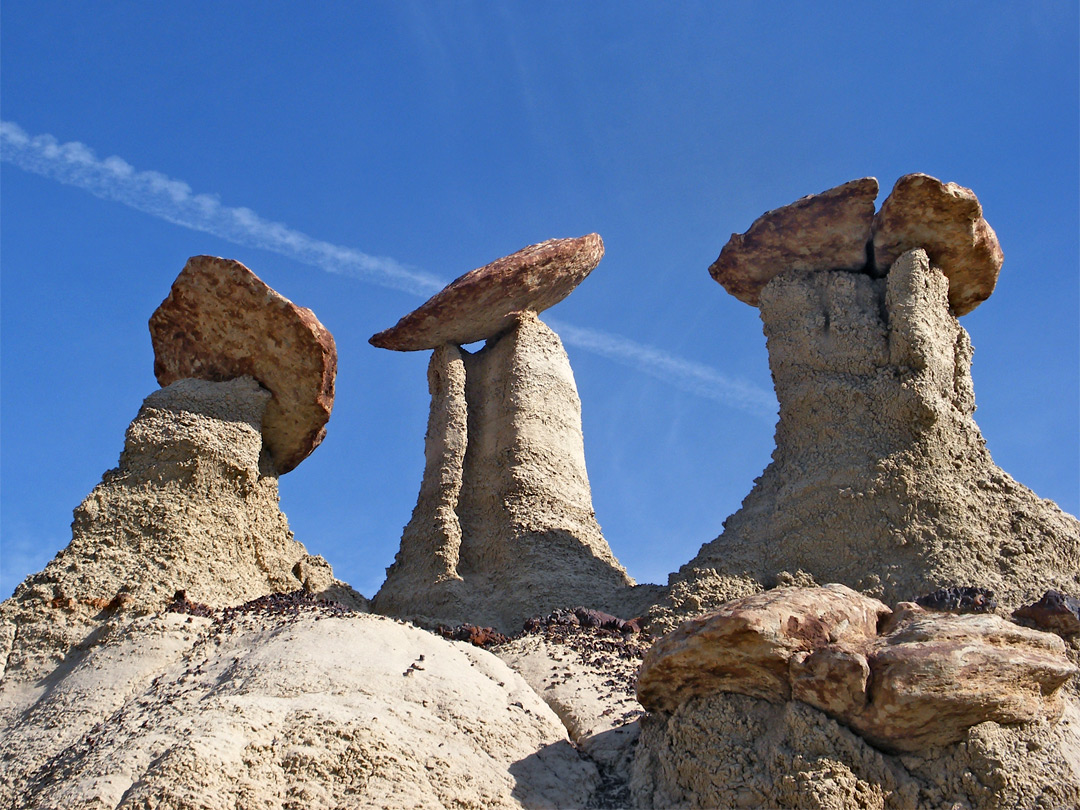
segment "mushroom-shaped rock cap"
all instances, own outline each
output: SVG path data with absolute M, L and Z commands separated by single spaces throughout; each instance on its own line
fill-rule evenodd
M 333 404 L 337 357 L 334 339 L 310 309 L 299 307 L 276 292 L 240 262 L 209 256 L 191 257 L 173 284 L 169 295 L 150 318 L 149 326 L 155 354 L 154 373 L 162 387 L 184 378 L 223 381 L 245 375 L 252 376 L 273 394 L 262 423 L 263 439 L 279 475 L 292 470 L 317 447 L 324 437 Z
M 603 241 L 597 233 L 576 238 L 554 239 L 527 247 L 458 278 L 418 308 L 404 317 L 393 327 L 371 337 L 369 342 L 376 347 L 400 351 L 432 349 L 448 343 L 460 345 L 490 338 L 511 327 L 523 311 L 541 312 L 562 300 L 596 267 L 604 253 Z
M 862 270 L 867 264 L 867 245 L 870 240 L 878 182 L 873 176 L 851 181 L 816 195 L 806 196 L 789 205 L 769 211 L 758 218 L 744 234 L 733 234 L 715 262 L 709 268 L 709 272 L 729 293 L 745 303 L 757 306 L 761 289 L 776 275 L 786 270 Z
M 992 294 L 1003 260 L 1003 253 L 995 233 L 983 217 L 980 203 L 971 190 L 954 183 L 944 183 L 926 174 L 915 173 L 900 177 L 875 218 L 873 226 L 874 259 L 880 273 L 884 273 L 900 255 L 912 248 L 925 248 L 932 264 L 940 268 L 949 281 L 949 303 L 956 315 L 965 315 Z

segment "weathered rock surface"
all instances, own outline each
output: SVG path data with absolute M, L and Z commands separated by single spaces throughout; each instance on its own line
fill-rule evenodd
M 1058 723 L 1041 720 L 1012 728 L 989 721 L 971 728 L 960 743 L 902 755 L 883 753 L 824 713 L 798 701 L 777 704 L 741 695 L 721 693 L 693 698 L 670 715 L 656 714 L 643 717 L 631 785 L 636 807 L 727 808 L 781 807 L 828 810 L 914 810 L 956 807 L 984 810 L 1076 807 L 1080 802 L 1080 707 L 1072 698 Z
M 828 648 L 819 662 L 815 651 L 792 669 L 793 697 L 823 709 L 851 726 L 871 742 L 888 749 L 915 752 L 929 746 L 942 746 L 962 739 L 970 727 L 989 720 L 1010 726 L 1042 719 L 1057 722 L 1064 708 L 1063 684 L 1079 671 L 1066 658 L 1064 643 L 1056 636 L 1016 625 L 996 615 L 947 615 L 925 612 L 912 603 L 900 603 L 893 620 L 897 625 L 874 643 L 865 647 L 864 659 L 869 671 L 858 682 L 849 676 L 853 669 L 831 664 Z M 845 707 L 827 696 L 851 696 Z M 852 659 L 859 655 L 858 650 L 841 650 Z
M 377 612 L 448 624 L 467 622 L 517 632 L 525 619 L 561 606 L 582 604 L 620 614 L 625 593 L 633 583 L 610 551 L 594 515 L 584 455 L 579 400 L 573 375 L 560 339 L 533 314 L 523 312 L 516 326 L 473 354 L 450 345 L 434 351 L 428 373 L 432 402 L 425 452 L 425 474 L 416 508 L 403 536 L 401 549 L 372 605 Z
M 16 723 L 3 728 L 5 757 L 0 758 L 0 805 L 45 808 L 158 807 L 240 808 L 273 807 L 472 807 L 584 807 L 600 781 L 595 767 L 574 750 L 559 720 L 519 676 L 491 654 L 462 643 L 450 642 L 388 618 L 307 608 L 296 615 L 239 613 L 227 621 L 167 614 L 139 619 L 54 682 L 53 687 Z
M 874 218 L 873 227 L 874 258 L 878 272 L 882 274 L 904 253 L 915 248 L 924 249 L 933 265 L 941 269 L 949 281 L 948 301 L 956 316 L 967 314 L 992 294 L 1003 261 L 1003 253 L 996 235 L 985 219 L 978 199 L 971 190 L 954 183 L 945 183 L 926 174 L 914 173 L 900 178 Z
M 89 647 L 136 616 L 160 610 L 182 588 L 194 600 L 216 606 L 234 604 L 277 591 L 291 591 L 301 587 L 362 606 L 363 598 L 335 579 L 325 559 L 310 556 L 294 538 L 278 505 L 278 480 L 263 450 L 260 424 L 271 395 L 249 376 L 221 382 L 184 379 L 150 395 L 129 427 L 118 468 L 110 471 L 75 511 L 71 542 L 43 571 L 28 578 L 0 608 L 4 642 L 0 648 L 0 723 L 50 687 L 44 678 L 62 662 L 69 667 Z
M 433 349 L 447 343 L 461 345 L 492 338 L 513 327 L 522 312 L 539 313 L 561 301 L 596 267 L 604 253 L 603 241 L 594 233 L 579 238 L 553 239 L 528 247 L 460 277 L 392 327 L 373 336 L 369 341 L 377 347 L 401 351 Z
M 169 295 L 149 320 L 155 355 L 154 372 L 162 387 L 187 377 L 220 382 L 245 375 L 253 377 L 273 394 L 262 423 L 263 438 L 279 475 L 294 469 L 323 440 L 333 404 L 337 357 L 333 337 L 309 309 L 299 307 L 273 290 L 240 262 L 208 256 L 191 257 L 174 283 Z
M 685 622 L 647 652 L 638 677 L 637 696 L 649 711 L 671 713 L 693 698 L 728 691 L 777 702 L 797 700 L 826 712 L 880 748 L 895 751 L 918 751 L 930 746 L 944 746 L 963 739 L 969 728 L 986 721 L 1015 725 L 1045 719 L 1054 723 L 1064 710 L 1063 684 L 1079 671 L 1065 656 L 1065 646 L 1057 636 L 1015 625 L 995 615 L 956 615 L 925 611 L 914 603 L 902 603 L 893 615 L 886 606 L 839 585 L 822 588 L 782 588 L 733 601 L 714 614 Z
M 712 611 L 724 600 L 776 584 L 783 571 L 809 582 L 838 582 L 893 604 L 953 583 L 974 583 L 993 590 L 1002 606 L 1010 609 L 1040 596 L 1047 588 L 1080 593 L 1080 522 L 1016 482 L 995 464 L 975 423 L 970 340 L 949 309 L 946 277 L 917 249 L 899 258 L 883 280 L 857 273 L 788 271 L 774 278 L 762 291 L 760 307 L 780 409 L 773 459 L 719 538 L 703 546 L 697 557 L 672 576 L 669 603 L 655 612 L 687 615 Z
M 757 306 L 762 288 L 779 273 L 790 270 L 840 270 L 861 271 L 868 266 L 867 246 L 870 242 L 875 200 L 879 191 L 876 178 L 868 177 L 846 183 L 816 195 L 809 195 L 789 205 L 767 212 L 757 219 L 744 234 L 733 234 L 708 272 L 732 295 L 746 303 Z
M 780 588 L 731 601 L 715 613 L 689 620 L 656 642 L 645 656 L 638 679 L 637 696 L 648 711 L 672 711 L 692 697 L 719 691 L 732 691 L 778 702 L 791 698 L 789 667 L 792 657 L 838 643 L 858 649 L 877 636 L 878 619 L 892 612 L 878 600 L 865 597 L 840 584 L 819 588 Z

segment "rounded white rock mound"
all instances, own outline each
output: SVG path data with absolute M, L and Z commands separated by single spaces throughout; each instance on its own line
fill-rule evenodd
M 126 633 L 92 651 L 12 727 L 0 730 L 7 752 L 0 766 L 0 805 L 44 808 L 159 807 L 237 808 L 362 807 L 430 807 L 493 808 L 584 806 L 599 782 L 596 767 L 576 753 L 557 717 L 516 673 L 491 654 L 466 644 L 445 640 L 399 621 L 322 606 L 229 612 L 215 619 L 164 614 L 139 620 Z

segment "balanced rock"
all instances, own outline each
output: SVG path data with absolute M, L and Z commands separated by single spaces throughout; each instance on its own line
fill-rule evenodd
M 945 183 L 926 174 L 914 173 L 900 178 L 874 218 L 873 227 L 874 260 L 879 273 L 884 273 L 904 253 L 913 248 L 924 248 L 932 265 L 941 269 L 949 281 L 948 300 L 953 311 L 958 317 L 969 312 L 992 294 L 1003 260 L 1003 253 L 996 235 L 984 218 L 980 203 L 971 190 L 954 183 Z
M 240 262 L 208 256 L 191 257 L 173 285 L 169 295 L 151 317 L 149 326 L 155 354 L 154 371 L 159 383 L 164 386 L 184 378 L 220 381 L 250 375 L 273 394 L 261 424 L 265 445 L 271 455 L 278 475 L 294 469 L 323 440 L 333 404 L 337 357 L 333 337 L 309 309 L 299 307 L 270 288 Z
M 851 181 L 816 195 L 809 195 L 791 204 L 765 213 L 743 234 L 733 234 L 708 272 L 732 295 L 746 303 L 757 306 L 761 289 L 776 275 L 788 270 L 864 270 L 868 263 L 867 249 L 874 217 L 874 204 L 879 188 L 876 178 L 869 177 Z
M 400 551 L 372 605 L 377 612 L 454 624 L 468 622 L 509 632 L 519 630 L 526 618 L 561 606 L 583 604 L 617 612 L 619 594 L 633 584 L 605 541 L 593 511 L 581 429 L 581 406 L 568 358 L 558 336 L 530 312 L 524 312 L 510 330 L 494 338 L 475 354 L 446 343 L 433 352 L 428 372 L 431 405 L 425 451 L 425 470 L 416 507 L 403 533 Z
M 913 603 L 901 603 L 894 615 L 881 603 L 838 585 L 821 588 L 783 588 L 738 600 L 708 616 L 688 621 L 653 645 L 643 661 L 638 680 L 638 696 L 647 710 L 671 713 L 693 698 L 728 691 L 777 702 L 795 699 L 826 712 L 882 749 L 911 752 L 960 741 L 971 727 L 987 721 L 1009 724 L 1058 719 L 1064 709 L 1063 684 L 1078 671 L 1066 656 L 1064 643 L 1056 636 L 1016 625 L 994 615 L 956 615 L 928 612 Z
M 790 699 L 789 663 L 793 656 L 822 648 L 834 642 L 861 645 L 876 636 L 878 620 L 891 611 L 877 600 L 859 594 L 840 584 L 819 588 L 780 588 L 732 601 L 713 614 L 688 620 L 656 642 L 645 656 L 638 678 L 637 696 L 648 711 L 673 711 L 692 696 L 720 691 L 737 692 L 777 702 Z
M 563 300 L 598 264 L 604 253 L 603 242 L 598 234 L 593 233 L 579 238 L 553 239 L 526 248 L 461 276 L 418 308 L 401 319 L 398 324 L 373 336 L 369 342 L 376 347 L 402 351 L 434 349 L 446 343 L 461 345 L 492 338 L 512 327 L 522 312 L 539 313 Z
M 975 421 L 970 339 L 948 305 L 948 280 L 920 248 L 900 256 L 884 278 L 838 271 L 787 271 L 774 278 L 762 291 L 759 305 L 780 410 L 771 462 L 735 514 L 726 519 L 723 533 L 673 576 L 672 591 L 686 607 L 669 605 L 684 616 L 715 610 L 721 602 L 756 589 L 773 587 L 787 571 L 810 583 L 839 582 L 893 604 L 953 583 L 974 583 L 993 592 L 1003 608 L 1011 610 L 1052 588 L 1067 593 L 1080 593 L 1080 522 L 1017 482 L 995 464 Z

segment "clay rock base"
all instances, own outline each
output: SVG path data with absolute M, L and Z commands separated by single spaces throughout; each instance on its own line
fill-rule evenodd
M 567 356 L 558 337 L 533 314 L 524 313 L 518 325 L 473 355 L 449 344 L 434 351 L 428 372 L 432 399 L 426 444 L 426 467 L 417 505 L 403 535 L 401 549 L 372 605 L 377 612 L 456 624 L 466 621 L 510 632 L 520 630 L 524 619 L 559 607 L 582 604 L 614 611 L 613 598 L 633 584 L 612 553 L 593 514 L 581 429 L 580 402 Z
M 0 725 L 6 756 L 0 762 L 0 805 L 60 810 L 87 810 L 105 807 L 235 808 L 298 807 L 474 808 L 585 807 L 598 782 L 597 769 L 574 750 L 559 719 L 515 673 L 490 653 L 378 616 L 327 611 L 312 606 L 290 616 L 248 612 L 226 620 L 164 614 L 140 619 L 61 677 L 18 724 Z
M 249 377 L 220 382 L 184 379 L 149 395 L 129 429 L 118 467 L 108 473 L 75 511 L 71 543 L 41 572 L 28 578 L 0 608 L 0 626 L 17 627 L 0 649 L 0 670 L 4 675 L 0 710 L 6 709 L 16 682 L 31 683 L 53 669 L 64 656 L 92 644 L 106 628 L 133 616 L 159 610 L 182 588 L 191 600 L 215 606 L 231 605 L 271 593 L 292 591 L 304 587 L 316 592 L 331 591 L 344 598 L 359 596 L 334 579 L 326 560 L 308 555 L 302 545 L 294 539 L 278 503 L 278 480 L 262 443 L 261 422 L 270 394 Z
M 968 335 L 949 311 L 947 279 L 916 249 L 898 259 L 884 280 L 845 272 L 786 272 L 776 277 L 762 290 L 760 308 L 780 410 L 773 459 L 737 512 L 726 520 L 723 533 L 673 576 L 673 584 L 702 597 L 696 606 L 685 592 L 679 595 L 688 612 L 706 612 L 719 606 L 710 594 L 727 599 L 758 587 L 773 587 L 783 575 L 807 583 L 839 582 L 893 604 L 958 582 L 993 589 L 1003 607 L 1013 608 L 1037 598 L 1049 588 L 1080 594 L 1080 522 L 1018 483 L 996 465 L 973 418 L 974 394 L 970 370 L 972 350 Z
M 653 715 L 643 718 L 631 785 L 636 807 L 731 808 L 785 807 L 827 810 L 866 808 L 874 810 L 913 810 L 932 807 L 962 807 L 974 810 L 1001 810 L 1018 807 L 1075 807 L 1080 801 L 1080 706 L 1070 699 L 1062 720 L 1055 724 L 1044 720 L 1012 728 L 988 722 L 973 727 L 960 743 L 901 756 L 884 754 L 821 712 L 800 702 L 775 704 L 743 695 L 720 694 L 692 699 L 671 716 Z

